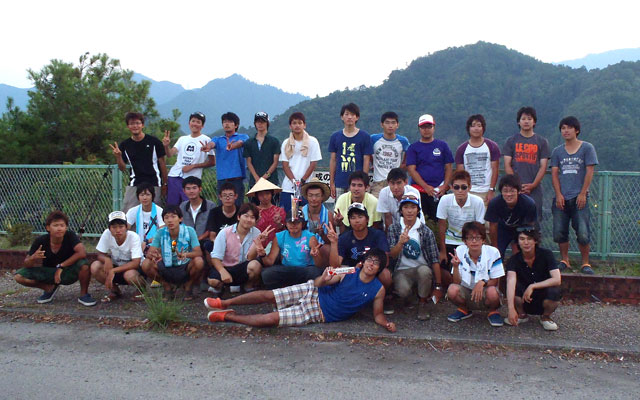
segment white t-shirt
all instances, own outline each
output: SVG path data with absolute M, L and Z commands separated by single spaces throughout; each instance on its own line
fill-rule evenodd
M 112 263 L 116 266 L 120 266 L 125 264 L 136 258 L 142 258 L 142 252 L 140 239 L 137 234 L 131 231 L 127 231 L 127 237 L 122 245 L 118 245 L 115 238 L 111 233 L 109 229 L 106 229 L 101 236 L 96 248 L 97 251 L 108 255 L 112 258 Z
M 172 167 L 167 176 L 185 178 L 191 176 L 201 178 L 203 170 L 202 168 L 195 168 L 183 174 L 182 169 L 184 166 L 202 163 L 206 161 L 209 155 L 215 155 L 214 150 L 207 152 L 201 151 L 202 143 L 206 144 L 212 140 L 207 136 L 202 134 L 195 138 L 190 135 L 181 136 L 173 147 L 178 150 L 176 162 Z
M 445 244 L 458 245 L 463 244 L 462 237 L 462 228 L 465 222 L 477 221 L 484 224 L 484 219 L 485 209 L 483 200 L 478 196 L 469 193 L 467 200 L 462 208 L 457 203 L 454 194 L 447 194 L 442 196 L 438 204 L 436 217 L 448 221 L 448 227 L 445 236 Z
M 138 211 L 142 205 L 138 205 L 128 210 L 126 214 L 127 223 L 132 226 L 136 223 Z M 143 234 L 148 232 L 151 215 L 151 211 L 147 212 L 143 211 L 142 214 L 143 230 Z M 157 223 L 156 229 L 158 229 L 164 226 L 165 224 L 162 218 L 162 214 L 163 210 L 161 207 L 156 205 Z M 141 242 L 144 241 L 143 235 L 140 235 Z
M 303 143 L 302 141 L 295 141 L 294 153 L 290 159 L 285 155 L 285 146 L 288 140 L 289 139 L 284 140 L 281 146 L 281 153 L 278 161 L 285 161 L 289 162 L 289 167 L 294 177 L 299 180 L 303 177 L 311 162 L 318 161 L 322 159 L 319 143 L 315 137 L 309 135 L 309 147 L 307 157 L 302 156 L 300 151 Z M 282 191 L 288 193 L 295 193 L 294 184 L 286 175 L 282 183 Z
M 189 203 L 189 209 L 191 213 L 193 221 L 195 222 L 198 214 L 204 201 L 195 209 L 193 209 Z
M 389 186 L 382 188 L 378 197 L 377 212 L 383 215 L 388 212 L 392 213 L 393 223 L 400 223 L 401 219 L 399 211 L 400 200 L 397 200 L 393 195 Z M 421 205 L 420 192 L 410 185 L 405 185 L 404 193 L 409 193 L 415 196 Z M 420 222 L 425 223 L 423 212 L 421 210 L 419 217 Z
M 465 244 L 456 247 L 456 254 L 460 260 L 459 270 L 461 277 L 461 285 L 469 289 L 473 289 L 478 279 L 482 274 L 476 271 L 487 271 L 486 280 L 499 278 L 505 275 L 504 269 L 501 257 L 498 249 L 488 245 L 483 245 L 481 253 L 477 264 L 472 261 L 468 253 L 469 249 Z
M 417 220 L 410 229 L 408 233 L 409 235 L 409 241 L 403 246 L 399 262 L 397 266 L 397 270 L 403 270 L 412 268 L 416 268 L 422 265 L 427 265 L 427 264 L 420 246 L 420 239 L 418 229 L 422 223 L 418 220 Z M 400 224 L 403 231 L 406 227 L 403 220 L 401 218 Z

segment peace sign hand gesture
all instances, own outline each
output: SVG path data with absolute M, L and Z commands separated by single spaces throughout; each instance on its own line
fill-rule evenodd
M 118 142 L 114 142 L 114 145 L 109 144 L 114 156 L 117 158 L 121 157 L 122 155 L 122 153 L 118 146 Z
M 170 136 L 171 132 L 169 130 L 165 130 L 163 140 L 162 138 L 162 142 L 165 147 L 169 147 L 170 145 L 171 140 Z
M 399 243 L 403 245 L 409 241 L 409 227 L 405 227 L 404 231 L 402 233 L 399 238 Z
M 325 228 L 329 229 L 328 230 L 327 237 L 329 241 L 333 244 L 333 243 L 337 243 L 338 239 L 338 235 L 334 229 L 332 224 L 330 222 L 327 226 L 327 224 L 324 224 Z

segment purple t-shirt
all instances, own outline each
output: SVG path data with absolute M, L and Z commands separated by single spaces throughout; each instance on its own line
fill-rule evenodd
M 454 162 L 452 153 L 447 143 L 441 140 L 435 139 L 428 143 L 418 141 L 410 145 L 407 151 L 406 160 L 406 165 L 416 165 L 416 170 L 425 182 L 431 186 L 435 187 L 440 186 L 444 179 L 445 175 L 445 165 Z
M 339 188 L 348 188 L 348 179 L 351 173 L 363 169 L 363 163 L 364 155 L 372 155 L 373 151 L 370 136 L 366 131 L 360 130 L 355 136 L 351 137 L 345 136 L 342 130 L 332 133 L 330 139 L 328 149 L 329 153 L 336 153 L 336 162 L 335 185 Z

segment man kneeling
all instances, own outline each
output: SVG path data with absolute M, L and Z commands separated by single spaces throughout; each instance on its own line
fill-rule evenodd
M 127 230 L 126 214 L 121 211 L 114 211 L 108 215 L 109 222 L 108 227 L 101 236 L 96 248 L 98 252 L 97 260 L 91 264 L 91 273 L 93 277 L 110 291 L 102 300 L 103 303 L 111 302 L 121 297 L 122 293 L 118 286 L 131 284 L 140 289 L 145 287 L 146 283 L 140 267 L 142 255 L 142 250 L 139 236 L 135 232 Z
M 491 326 L 498 327 L 503 325 L 503 321 L 498 311 L 501 304 L 501 296 L 497 287 L 499 280 L 505 273 L 499 251 L 494 247 L 483 244 L 486 239 L 486 230 L 483 224 L 476 221 L 464 223 L 462 230 L 462 239 L 464 244 L 457 247 L 451 258 L 453 282 L 448 288 L 447 295 L 450 301 L 458 306 L 457 311 L 447 317 L 450 322 L 457 322 L 472 316 L 471 308 L 489 310 L 488 317 Z
M 230 321 L 258 327 L 281 326 L 296 326 L 314 322 L 335 322 L 345 320 L 373 301 L 373 311 L 375 322 L 391 332 L 395 332 L 396 328 L 394 323 L 388 322 L 383 312 L 383 302 L 385 290 L 377 276 L 386 266 L 387 255 L 381 249 L 373 249 L 364 256 L 364 262 L 356 266 L 355 273 L 331 275 L 329 267 L 314 281 L 271 291 L 257 291 L 226 300 L 215 298 L 207 298 L 204 302 L 207 308 L 213 310 L 207 314 L 210 322 Z M 262 303 L 276 304 L 278 311 L 266 314 L 250 315 L 239 315 L 233 310 L 227 308 L 234 305 L 261 304 Z

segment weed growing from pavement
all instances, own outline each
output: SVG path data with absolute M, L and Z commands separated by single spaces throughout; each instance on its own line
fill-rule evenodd
M 168 300 L 163 299 L 162 292 L 161 290 L 156 290 L 143 288 L 139 288 L 147 307 L 146 317 L 151 325 L 151 329 L 158 331 L 165 331 L 172 322 L 182 322 L 184 319 L 182 312 L 184 304 L 181 300 L 172 299 Z

